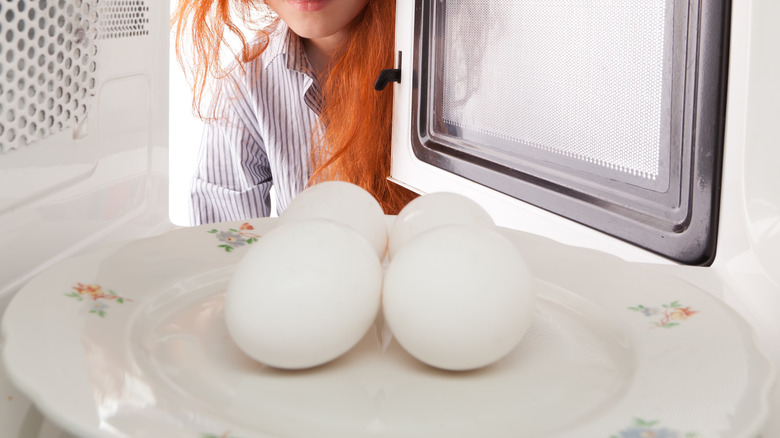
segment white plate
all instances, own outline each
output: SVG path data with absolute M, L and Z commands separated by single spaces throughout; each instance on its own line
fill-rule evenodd
M 12 301 L 3 319 L 5 365 L 13 381 L 51 418 L 76 435 L 87 437 L 434 437 L 641 437 L 755 437 L 768 414 L 767 401 L 774 370 L 757 347 L 750 327 L 732 310 L 708 294 L 675 277 L 593 251 L 567 247 L 541 238 L 511 231 L 504 231 L 526 254 L 540 297 L 531 329 L 519 348 L 504 360 L 486 369 L 461 373 L 439 371 L 416 362 L 397 345 L 379 319 L 360 344 L 340 359 L 319 368 L 296 372 L 273 370 L 249 359 L 238 350 L 227 334 L 222 313 L 223 293 L 241 254 L 277 223 L 273 218 L 253 221 L 177 230 L 161 236 L 109 247 L 59 263 L 30 282 Z

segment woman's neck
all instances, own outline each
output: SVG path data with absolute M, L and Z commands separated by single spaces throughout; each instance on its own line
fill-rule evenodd
M 303 43 L 308 62 L 313 70 L 316 77 L 320 79 L 324 78 L 327 74 L 327 69 L 332 57 L 346 37 L 346 32 L 341 32 L 324 38 L 313 38 L 303 39 Z

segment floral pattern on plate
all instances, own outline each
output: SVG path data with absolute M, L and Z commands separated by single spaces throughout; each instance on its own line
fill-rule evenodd
M 648 317 L 661 317 L 658 320 L 653 322 L 652 327 L 656 327 L 671 328 L 680 325 L 681 322 L 688 319 L 693 315 L 700 312 L 696 310 L 692 310 L 690 306 L 684 307 L 676 300 L 671 303 L 662 305 L 661 308 L 655 307 L 647 307 L 643 305 L 638 305 L 627 309 L 634 311 L 639 312 Z
M 660 426 L 660 421 L 646 421 L 639 418 L 635 418 L 634 423 L 631 427 L 621 430 L 618 434 L 609 436 L 612 438 L 699 438 L 699 434 L 694 432 L 682 433 L 678 431 Z
M 261 236 L 250 232 L 255 229 L 250 223 L 243 223 L 238 229 L 232 228 L 221 231 L 217 229 L 212 229 L 207 232 L 211 234 L 215 234 L 216 238 L 223 244 L 218 245 L 219 248 L 223 248 L 225 252 L 230 252 L 235 249 L 258 241 Z
M 105 301 L 114 301 L 120 305 L 133 300 L 119 296 L 115 291 L 110 289 L 105 290 L 98 284 L 84 284 L 79 282 L 72 288 L 71 292 L 64 295 L 81 301 L 87 299 L 92 301 L 92 307 L 88 312 L 101 317 L 106 317 L 106 311 L 109 307 Z

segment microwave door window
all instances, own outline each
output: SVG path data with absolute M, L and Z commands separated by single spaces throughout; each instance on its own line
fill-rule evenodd
M 663 73 L 665 5 L 662 0 L 638 9 L 632 4 L 616 5 L 602 1 L 602 7 L 570 8 L 550 6 L 545 2 L 530 3 L 525 7 L 507 3 L 475 5 L 465 1 L 448 1 L 441 25 L 443 37 L 438 52 L 441 82 L 434 82 L 434 101 L 441 105 L 433 111 L 437 134 L 449 135 L 481 146 L 485 151 L 510 160 L 529 156 L 646 187 L 664 189 L 668 184 L 668 127 L 662 143 L 661 106 L 670 104 Z
M 712 191 L 716 178 L 716 159 L 717 142 L 703 144 L 692 131 L 696 117 L 697 85 L 717 95 L 724 93 L 720 82 L 700 78 L 702 66 L 698 47 L 709 34 L 693 27 L 705 12 L 684 1 L 665 0 L 577 1 L 542 2 L 526 0 L 507 2 L 480 2 L 472 0 L 422 1 L 418 3 L 415 67 L 417 86 L 413 92 L 413 148 L 419 159 L 595 228 L 609 223 L 609 233 L 674 259 L 693 264 L 706 264 L 714 251 Z M 692 218 L 706 215 L 702 229 L 691 229 Z M 695 188 L 691 181 L 705 182 Z

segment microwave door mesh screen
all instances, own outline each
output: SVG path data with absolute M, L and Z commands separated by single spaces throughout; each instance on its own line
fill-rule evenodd
M 664 101 L 664 55 L 667 9 L 666 0 L 585 1 L 581 0 L 542 2 L 533 0 L 501 1 L 449 0 L 437 13 L 439 41 L 436 68 L 439 81 L 437 118 L 443 122 L 449 134 L 504 155 L 543 156 L 545 160 L 559 162 L 566 166 L 650 186 L 665 170 L 662 117 Z

